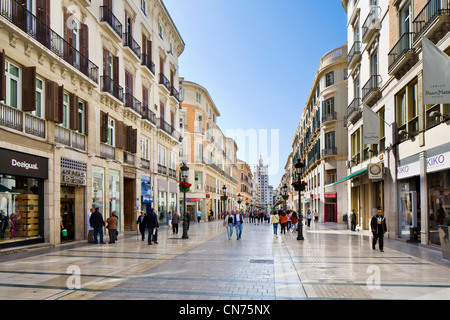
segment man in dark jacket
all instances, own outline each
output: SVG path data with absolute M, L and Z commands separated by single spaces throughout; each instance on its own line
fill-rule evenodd
M 386 220 L 382 213 L 381 207 L 377 207 L 377 215 L 372 217 L 371 222 L 371 227 L 373 235 L 373 240 L 372 247 L 374 251 L 375 249 L 377 241 L 378 239 L 379 241 L 379 248 L 382 253 L 383 251 L 384 240 L 383 237 L 387 230 Z
M 141 215 L 138 218 L 136 223 L 138 226 L 140 232 L 142 236 L 142 241 L 146 240 L 145 239 L 145 235 L 146 227 L 144 211 L 141 211 Z
M 180 221 L 180 217 L 177 211 L 176 210 L 173 216 L 172 222 L 172 226 L 173 234 L 178 234 L 179 225 Z
M 94 212 L 91 216 L 89 220 L 91 226 L 94 230 L 94 243 L 98 245 L 98 235 L 100 235 L 100 242 L 101 244 L 105 244 L 103 240 L 103 227 L 106 225 L 101 214 L 99 210 L 99 208 L 96 208 Z
M 157 234 L 159 226 L 159 224 L 157 216 L 155 211 L 153 207 L 150 213 L 147 214 L 145 220 L 148 230 L 148 245 L 152 245 L 152 241 L 156 244 L 158 244 L 157 239 Z

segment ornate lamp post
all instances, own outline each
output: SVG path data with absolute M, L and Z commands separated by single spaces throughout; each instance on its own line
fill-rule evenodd
M 188 176 L 189 166 L 188 168 L 184 162 L 181 168 L 181 176 L 183 180 L 184 181 L 180 183 L 180 191 L 183 192 L 184 196 L 184 201 L 183 208 L 184 206 L 183 226 L 183 232 L 182 239 L 187 239 L 189 238 L 187 228 L 187 223 L 188 223 L 187 219 L 186 200 L 186 193 L 189 192 L 191 184 L 187 183 L 186 180 Z
M 298 159 L 296 165 L 295 163 L 296 174 L 295 172 L 296 177 L 294 177 L 295 182 L 293 184 L 294 189 L 299 192 L 298 207 L 298 235 L 297 240 L 304 240 L 303 233 L 303 216 L 301 212 L 301 192 L 305 190 L 306 186 L 306 182 L 301 181 L 301 177 L 303 172 L 304 164 Z
M 223 190 L 223 194 L 221 198 L 221 199 L 223 202 L 223 211 L 224 209 L 223 214 L 225 218 L 226 215 L 226 201 L 228 200 L 228 196 L 226 195 L 226 191 L 227 189 L 225 184 L 222 189 Z
M 239 193 L 237 202 L 239 205 L 239 212 L 241 209 L 241 205 L 243 197 L 242 197 L 240 193 Z
M 288 188 L 286 184 L 284 184 L 284 186 L 282 188 L 284 192 L 284 195 L 283 193 L 282 197 L 284 201 L 284 210 L 286 213 L 287 209 L 287 200 L 289 199 L 289 195 L 287 193 Z

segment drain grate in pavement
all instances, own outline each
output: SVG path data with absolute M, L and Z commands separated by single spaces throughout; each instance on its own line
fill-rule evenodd
M 274 262 L 274 260 L 266 260 L 262 259 L 258 260 L 256 259 L 252 259 L 254 260 L 250 260 L 250 263 L 255 264 L 273 264 Z

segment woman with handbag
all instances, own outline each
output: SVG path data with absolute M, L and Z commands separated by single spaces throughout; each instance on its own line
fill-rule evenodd
M 116 240 L 117 235 L 117 231 L 118 219 L 116 216 L 116 211 L 114 211 L 111 213 L 111 217 L 107 219 L 107 228 L 109 231 L 109 235 L 110 239 L 109 243 L 112 244 L 114 244 Z

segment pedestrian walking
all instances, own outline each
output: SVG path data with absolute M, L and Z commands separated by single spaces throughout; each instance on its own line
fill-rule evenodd
M 239 211 L 235 214 L 234 215 L 234 223 L 236 230 L 237 240 L 240 240 L 242 235 L 242 234 L 244 219 L 242 210 L 240 213 Z
M 106 222 L 107 224 L 107 228 L 109 232 L 109 236 L 110 240 L 109 242 L 110 244 L 114 244 L 116 240 L 117 234 L 118 219 L 116 216 L 116 211 L 114 211 L 111 213 L 111 217 L 108 218 Z
M 271 219 L 273 227 L 274 232 L 274 236 L 275 235 L 277 239 L 278 237 L 278 225 L 280 220 L 279 219 L 279 215 L 277 211 L 274 211 Z
M 88 213 L 87 221 L 88 239 L 88 243 L 94 243 L 94 230 L 92 226 L 90 224 L 90 218 L 93 212 L 95 211 L 94 208 L 91 208 Z
M 146 224 L 145 220 L 145 216 L 144 211 L 141 211 L 141 215 L 138 218 L 136 222 L 136 223 L 138 226 L 139 232 L 140 232 L 142 237 L 141 238 L 143 242 L 145 239 Z
M 290 231 L 292 225 L 292 221 L 291 218 L 292 214 L 290 210 L 287 213 L 287 231 Z
M 168 212 L 168 218 L 167 216 L 168 222 L 168 229 L 170 230 L 172 227 L 172 222 L 173 216 L 171 211 Z
M 385 234 L 387 230 L 386 219 L 383 215 L 382 211 L 380 207 L 378 207 L 377 210 L 377 215 L 372 217 L 371 222 L 371 227 L 373 235 L 372 249 L 376 251 L 376 246 L 377 240 L 379 243 L 379 248 L 381 252 L 383 252 L 384 242 L 384 234 Z
M 281 227 L 281 234 L 286 234 L 287 220 L 287 216 L 285 212 L 280 210 L 279 215 L 279 219 Z
M 314 222 L 317 223 L 319 222 L 319 215 L 317 211 L 318 210 L 315 210 L 314 215 Z
M 296 212 L 294 211 L 291 216 L 292 229 L 291 232 L 294 233 L 297 231 L 298 217 Z
M 228 227 L 227 228 L 228 238 L 228 240 L 232 240 L 231 239 L 233 232 L 234 217 L 232 216 L 231 212 L 228 212 L 228 214 L 224 219 L 224 226 Z
M 309 208 L 308 211 L 306 215 L 307 222 L 307 226 L 310 227 L 311 222 L 312 218 L 311 210 Z
M 355 209 L 352 209 L 351 213 L 350 214 L 351 230 L 352 231 L 356 231 L 356 223 L 357 219 L 355 211 Z
M 198 223 L 200 223 L 202 215 L 202 212 L 199 210 L 201 209 L 198 210 L 196 216 L 197 214 Z
M 103 240 L 103 227 L 106 225 L 100 212 L 100 208 L 96 208 L 92 214 L 89 220 L 90 224 L 94 230 L 94 243 L 97 244 L 99 243 L 98 240 L 98 236 L 100 236 L 100 240 L 100 244 L 106 244 Z
M 157 240 L 159 224 L 157 215 L 154 209 L 155 208 L 152 208 L 150 213 L 147 214 L 145 219 L 146 225 L 148 229 L 148 245 L 152 245 L 152 241 L 156 244 L 158 244 Z
M 173 216 L 172 223 L 172 228 L 173 234 L 178 234 L 179 224 L 180 221 L 180 217 L 177 211 L 176 210 Z

